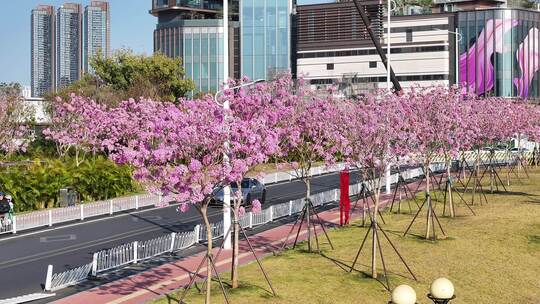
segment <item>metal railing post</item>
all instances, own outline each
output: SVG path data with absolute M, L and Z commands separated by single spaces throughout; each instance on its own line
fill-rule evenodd
M 195 243 L 197 243 L 201 240 L 199 238 L 200 232 L 200 226 L 201 228 L 200 224 L 198 224 L 194 227 L 195 239 Z
M 51 287 L 52 283 L 53 265 L 51 265 L 49 264 L 47 268 L 47 272 L 46 276 L 45 287 L 44 286 L 45 291 L 51 291 L 52 285 Z
M 174 251 L 174 247 L 175 243 L 176 234 L 177 233 L 173 232 L 171 234 L 171 239 L 170 252 L 173 252 Z
M 293 203 L 292 202 L 294 201 L 290 200 L 289 203 L 289 210 L 288 215 L 290 216 L 292 215 L 292 211 L 293 205 L 292 207 Z
M 50 210 L 48 211 L 49 227 L 53 226 L 52 225 L 52 210 Z
M 113 202 L 112 198 L 109 202 L 109 214 L 112 215 L 113 213 Z
M 336 189 L 334 189 L 334 201 L 337 202 L 338 200 L 338 192 L 337 194 L 338 190 Z
M 94 253 L 93 255 L 92 264 L 92 276 L 95 277 L 97 276 L 97 263 L 98 253 Z
M 272 222 L 273 220 L 273 206 L 270 206 L 269 209 L 270 216 L 269 217 L 269 222 Z
M 84 206 L 82 203 L 80 206 L 80 219 L 81 221 L 84 220 Z
M 15 234 L 17 233 L 17 216 L 15 216 L 13 217 L 12 226 L 12 233 Z
M 138 241 L 134 241 L 133 244 L 133 263 L 136 264 L 137 264 L 138 260 Z
M 253 215 L 251 211 L 249 213 L 248 211 L 249 219 L 249 227 L 250 229 L 253 228 Z
M 135 209 L 138 210 L 139 208 L 139 197 L 137 194 L 135 197 Z

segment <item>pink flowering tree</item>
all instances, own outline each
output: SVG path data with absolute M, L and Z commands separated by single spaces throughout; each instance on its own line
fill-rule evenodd
M 4 160 L 17 151 L 25 151 L 32 139 L 30 125 L 34 116 L 34 109 L 31 107 L 25 104 L 23 98 L 14 98 L 4 97 L 0 99 L 0 160 Z
M 53 105 L 51 126 L 43 131 L 46 138 L 55 142 L 58 154 L 62 157 L 73 151 L 75 158 L 76 166 L 78 166 L 84 161 L 87 154 L 95 154 L 100 151 L 105 127 L 110 124 L 108 115 L 108 110 L 105 105 L 99 104 L 90 99 L 72 94 L 69 101 L 64 101 L 60 98 L 56 99 Z
M 430 191 L 430 166 L 434 157 L 443 155 L 446 162 L 447 178 L 451 181 L 448 185 L 449 209 L 450 217 L 455 217 L 455 212 L 451 180 L 451 172 L 452 160 L 458 156 L 460 151 L 471 149 L 474 138 L 478 133 L 473 112 L 478 100 L 473 94 L 465 94 L 461 87 L 455 86 L 450 88 L 440 87 L 413 91 L 411 100 L 414 120 L 414 138 L 415 148 L 426 172 L 426 191 L 428 196 Z
M 293 170 L 295 177 L 300 179 L 306 186 L 305 198 L 307 211 L 306 219 L 308 230 L 308 251 L 311 251 L 310 215 L 312 211 L 310 206 L 312 169 L 318 162 L 330 167 L 347 154 L 347 143 L 342 122 L 342 100 L 334 98 L 332 92 L 316 92 L 312 95 L 306 95 L 301 80 L 295 94 L 286 99 L 289 104 L 288 113 L 282 117 L 280 124 L 282 130 L 279 140 L 279 161 L 288 164 Z
M 178 202 L 184 202 L 180 208 L 185 211 L 189 205 L 194 205 L 201 215 L 206 229 L 208 262 L 207 267 L 207 278 L 212 277 L 212 227 L 209 221 L 207 211 L 212 198 L 213 189 L 230 183 L 234 177 L 233 166 L 224 165 L 223 158 L 225 151 L 224 141 L 226 137 L 225 118 L 222 108 L 210 98 L 192 101 L 182 100 L 176 105 L 169 103 L 160 103 L 147 100 L 123 102 L 115 114 L 121 121 L 120 125 L 124 124 L 133 127 L 127 132 L 119 132 L 114 140 L 107 142 L 113 160 L 121 164 L 129 164 L 134 167 L 134 177 L 151 192 L 174 197 Z M 210 303 L 210 284 L 206 284 L 206 303 Z M 125 121 L 131 117 L 140 117 L 134 121 Z
M 280 151 L 284 161 L 288 162 L 294 171 L 297 178 L 301 179 L 306 186 L 306 200 L 311 197 L 311 185 L 312 169 L 316 163 L 320 162 L 329 166 L 335 164 L 343 155 L 347 154 L 347 140 L 345 136 L 342 121 L 342 105 L 340 100 L 333 98 L 331 93 L 325 98 L 304 95 L 301 91 L 291 98 L 291 108 L 289 113 L 284 117 L 281 123 L 283 127 L 280 140 Z
M 292 97 L 290 93 L 292 85 L 291 77 L 285 76 L 268 83 L 260 83 L 250 87 L 241 88 L 235 91 L 229 89 L 217 100 L 222 103 L 226 98 L 230 103 L 231 110 L 227 114 L 226 122 L 228 130 L 228 152 L 231 168 L 231 174 L 230 178 L 236 185 L 236 193 L 233 193 L 233 215 L 234 219 L 232 267 L 231 274 L 232 288 L 238 288 L 239 242 L 239 235 L 240 229 L 239 218 L 244 212 L 241 180 L 248 175 L 253 175 L 258 165 L 268 162 L 271 156 L 277 155 L 279 150 L 278 139 L 282 131 L 281 120 L 288 112 L 288 100 Z M 255 199 L 252 203 L 252 212 L 258 212 L 261 208 L 261 203 Z M 239 86 L 242 82 L 236 83 L 230 82 L 229 87 Z M 249 81 L 244 78 L 244 82 Z
M 350 149 L 348 157 L 349 162 L 352 166 L 365 169 L 366 174 L 364 178 L 373 192 L 375 202 L 371 218 L 371 229 L 377 229 L 377 219 L 380 206 L 380 197 L 383 177 L 387 166 L 399 159 L 403 159 L 409 152 L 407 143 L 410 123 L 408 114 L 409 110 L 406 98 L 390 94 L 368 94 L 358 101 L 352 102 L 348 105 L 347 113 L 342 122 L 347 125 L 347 137 Z M 377 278 L 377 233 L 372 233 L 372 249 L 371 274 L 373 278 Z

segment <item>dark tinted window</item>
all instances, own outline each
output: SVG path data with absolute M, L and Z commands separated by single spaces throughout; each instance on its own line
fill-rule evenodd
M 407 29 L 406 32 L 406 42 L 411 42 L 413 41 L 412 30 L 413 29 Z

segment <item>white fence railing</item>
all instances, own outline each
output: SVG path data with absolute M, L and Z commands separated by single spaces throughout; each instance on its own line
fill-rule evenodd
M 92 263 L 57 274 L 52 274 L 52 266 L 49 266 L 49 270 L 47 275 L 46 290 L 51 291 L 79 283 L 85 279 L 90 274 L 94 276 L 107 271 L 127 265 L 132 264 L 164 254 L 173 252 L 187 248 L 197 243 L 207 241 L 206 228 L 197 224 L 192 231 L 173 233 L 142 242 L 137 241 L 94 253 Z M 245 228 L 250 228 L 268 223 L 277 219 L 297 214 L 302 210 L 306 201 L 302 198 L 270 206 L 258 213 L 248 212 L 239 219 L 239 223 Z M 318 206 L 337 201 L 340 194 L 339 189 L 333 189 L 311 195 L 313 205 Z M 213 239 L 223 237 L 223 220 L 212 224 Z M 410 178 L 414 178 L 423 175 L 423 171 L 415 168 L 403 172 Z M 363 181 L 356 184 L 350 185 L 350 195 L 356 195 L 362 188 Z M 392 181 L 397 181 L 398 174 L 391 175 Z M 432 166 L 432 170 L 441 171 L 440 166 Z
M 45 288 L 46 291 L 54 291 L 59 290 L 64 288 L 81 282 L 87 279 L 89 275 L 92 268 L 92 263 L 90 263 L 85 265 L 60 273 L 53 274 L 53 266 L 49 265 L 47 272 L 47 278 Z
M 163 200 L 160 196 L 149 194 L 141 194 L 132 196 L 116 198 L 114 199 L 83 204 L 76 206 L 58 208 L 33 212 L 16 216 L 16 221 L 8 225 L 0 223 L 0 234 L 9 233 L 15 233 L 18 231 L 50 226 L 57 224 L 87 219 L 93 217 L 105 215 L 111 215 L 119 213 L 159 204 Z M 285 172 L 277 172 L 266 175 L 263 182 L 267 184 L 293 180 L 296 178 L 294 170 Z M 339 171 L 346 167 L 342 164 L 338 164 L 329 168 L 322 167 L 313 167 L 311 172 L 314 176 Z M 218 234 L 213 234 L 219 236 Z

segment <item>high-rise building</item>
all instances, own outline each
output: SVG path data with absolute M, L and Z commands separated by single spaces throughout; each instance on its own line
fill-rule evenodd
M 82 68 L 84 73 L 93 73 L 90 64 L 91 58 L 100 54 L 103 56 L 109 56 L 110 52 L 110 16 L 109 3 L 102 1 L 92 1 L 90 5 L 85 8 L 83 23 L 83 41 Z
M 81 77 L 81 69 L 82 63 L 81 59 L 82 49 L 82 12 L 80 4 L 67 3 L 58 8 L 56 19 L 57 41 L 57 66 L 56 87 L 59 88 L 67 86 Z
M 110 55 L 110 21 L 109 4 L 105 1 L 92 1 L 83 12 L 81 4 L 67 3 L 59 7 L 56 12 L 53 6 L 41 5 L 32 10 L 31 21 L 31 46 L 32 50 L 31 77 L 32 96 L 38 97 L 49 91 L 54 91 L 59 88 L 64 87 L 81 78 L 83 73 L 92 73 L 89 64 L 90 58 L 97 55 L 100 51 L 105 56 Z
M 31 17 L 31 96 L 40 96 L 49 91 L 53 90 L 55 86 L 55 20 L 54 7 L 45 5 L 41 5 L 32 10 Z
M 241 0 L 240 5 L 241 66 L 241 76 L 247 76 L 252 79 L 271 79 L 276 73 L 287 72 L 291 69 L 290 59 L 291 51 L 291 15 L 293 7 L 293 0 Z
M 224 43 L 222 5 L 224 0 L 153 0 L 151 13 L 158 18 L 158 23 L 154 32 L 154 51 L 162 53 L 170 57 L 182 57 L 186 76 L 194 80 L 196 91 L 206 92 L 217 91 L 224 81 L 223 68 L 223 50 Z M 229 11 L 229 77 L 238 78 L 240 68 L 239 61 L 239 47 L 238 0 L 230 0 Z
M 187 77 L 193 78 L 198 91 L 208 92 L 217 90 L 224 80 L 222 74 L 223 35 L 222 31 L 222 6 L 223 0 L 153 0 L 151 13 L 159 19 L 154 35 L 154 50 L 165 54 L 171 57 L 183 57 Z M 252 79 L 269 79 L 281 72 L 287 72 L 291 70 L 291 28 L 293 8 L 296 0 L 229 0 L 230 21 L 229 26 L 229 77 L 236 78 L 247 76 Z

